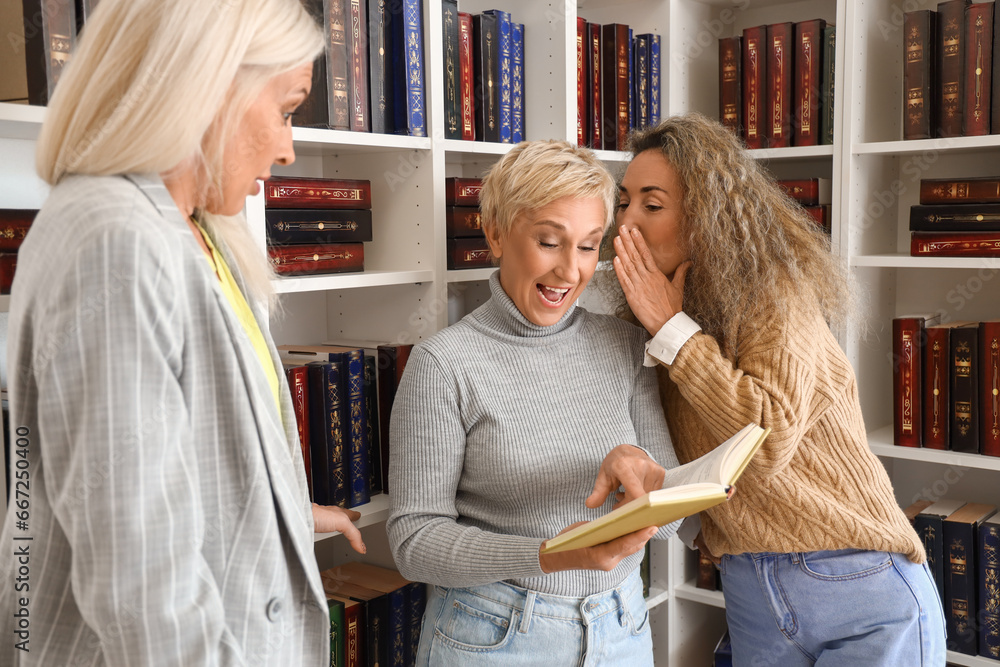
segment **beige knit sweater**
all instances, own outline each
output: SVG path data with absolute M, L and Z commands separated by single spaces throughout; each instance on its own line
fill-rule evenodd
M 729 502 L 701 513 L 704 538 L 709 549 L 717 555 L 751 552 L 791 552 L 856 548 L 903 553 L 917 564 L 926 560 L 922 544 L 897 504 L 885 469 L 868 448 L 853 369 L 818 311 L 796 313 L 787 324 L 766 322 L 739 340 L 737 364 L 723 356 L 714 338 L 698 332 L 682 346 L 672 365 L 659 367 L 661 396 L 678 459 L 685 463 L 706 453 L 751 421 L 773 430 L 738 483 L 736 494 Z

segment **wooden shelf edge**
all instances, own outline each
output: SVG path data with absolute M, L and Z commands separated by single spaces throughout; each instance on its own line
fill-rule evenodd
M 382 493 L 371 498 L 371 501 L 367 504 L 352 508 L 363 515 L 355 524 L 358 528 L 362 528 L 384 522 L 387 520 L 389 512 L 389 495 Z M 334 532 L 330 533 L 314 533 L 314 543 L 341 536 L 341 532 Z
M 891 425 L 868 432 L 869 449 L 878 456 L 947 465 L 986 470 L 1000 471 L 1000 457 L 985 456 L 978 454 L 919 448 L 897 446 L 893 444 L 893 429 Z
M 411 271 L 369 271 L 350 273 L 284 277 L 275 279 L 273 283 L 276 292 L 280 294 L 349 289 L 427 282 L 434 281 L 434 272 L 430 270 L 413 270 Z
M 674 598 L 701 603 L 721 608 L 725 608 L 725 599 L 721 591 L 713 591 L 699 588 L 692 582 L 684 582 L 674 587 Z

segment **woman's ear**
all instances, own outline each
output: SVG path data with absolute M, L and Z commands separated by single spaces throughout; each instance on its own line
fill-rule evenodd
M 496 225 L 492 224 L 483 225 L 483 230 L 493 256 L 498 260 L 501 258 L 504 239 L 502 238 Z

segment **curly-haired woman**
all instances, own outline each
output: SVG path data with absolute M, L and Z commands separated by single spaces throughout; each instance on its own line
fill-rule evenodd
M 921 543 L 897 505 L 889 479 L 868 446 L 852 368 L 829 326 L 848 319 L 854 306 L 850 281 L 816 224 L 780 190 L 731 133 L 714 121 L 693 114 L 672 118 L 631 138 L 633 157 L 621 182 L 612 261 L 623 295 L 621 315 L 634 318 L 654 337 L 647 345 L 647 365 L 658 365 L 663 406 L 680 462 L 698 458 L 751 421 L 771 429 L 770 436 L 741 479 L 738 492 L 730 502 L 702 513 L 699 544 L 720 560 L 735 665 L 943 665 L 945 652 L 943 614 Z

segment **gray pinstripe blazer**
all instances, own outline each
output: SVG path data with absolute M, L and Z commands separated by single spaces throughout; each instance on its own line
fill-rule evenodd
M 41 665 L 328 665 L 328 613 L 313 550 L 312 521 L 292 407 L 280 364 L 276 365 L 282 387 L 280 416 L 255 352 L 220 289 L 214 273 L 161 180 L 157 176 L 75 177 L 55 186 L 23 245 L 11 301 L 9 355 L 12 429 L 24 435 L 12 456 L 25 460 L 21 500 L 28 494 L 27 530 L 19 530 L 15 489 L 0 539 L 0 664 Z M 26 637 L 28 653 L 11 647 Z M 273 359 L 278 358 L 264 326 Z

